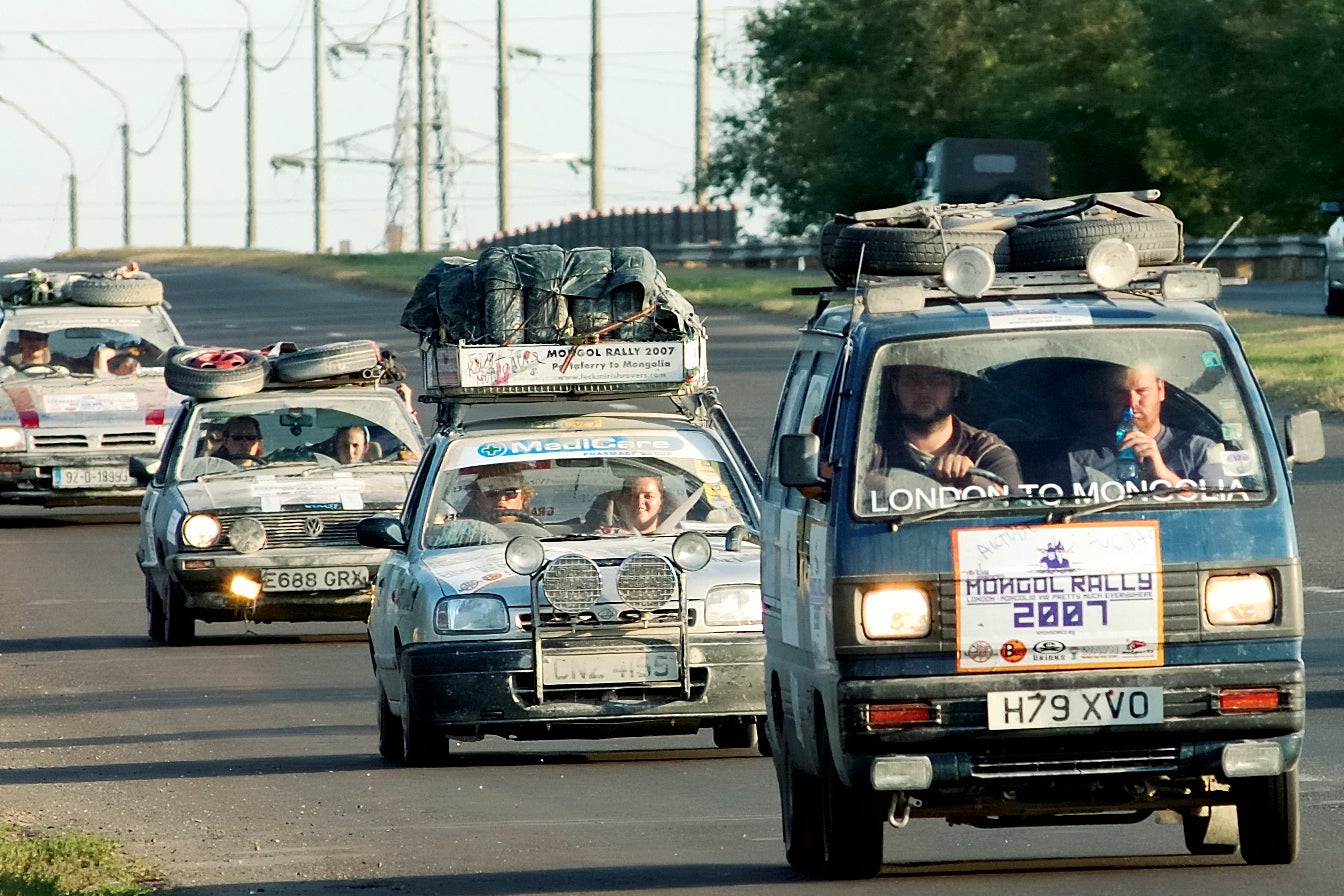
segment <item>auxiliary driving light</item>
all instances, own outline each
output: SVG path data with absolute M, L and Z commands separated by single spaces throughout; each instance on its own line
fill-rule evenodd
M 1139 268 L 1139 258 L 1137 250 L 1133 245 L 1118 238 L 1108 238 L 1100 241 L 1088 252 L 1085 267 L 1087 273 L 1092 282 L 1102 289 L 1117 289 L 1132 281 Z
M 236 575 L 231 579 L 229 587 L 232 594 L 249 601 L 255 601 L 261 593 L 261 587 L 259 583 L 242 575 Z
M 685 532 L 677 537 L 673 543 L 671 553 L 672 561 L 682 570 L 693 572 L 704 568 L 709 562 L 712 556 L 712 549 L 708 540 L 703 534 L 696 532 Z
M 253 553 L 261 549 L 266 543 L 266 531 L 264 526 L 260 521 L 250 517 L 244 517 L 235 521 L 229 528 L 228 539 L 232 547 L 239 553 Z
M 542 578 L 542 590 L 551 606 L 557 610 L 572 615 L 583 613 L 593 607 L 601 596 L 601 582 L 599 569 L 593 561 L 576 554 L 565 554 L 555 559 L 547 566 Z
M 982 249 L 971 246 L 961 246 L 948 251 L 942 266 L 942 278 L 947 287 L 956 295 L 963 298 L 974 298 L 982 295 L 993 283 L 996 271 L 992 257 Z
M 637 553 L 629 557 L 620 564 L 616 583 L 617 593 L 621 600 L 636 610 L 647 612 L 654 610 L 675 599 L 678 592 L 678 578 L 672 563 L 666 558 L 652 553 Z

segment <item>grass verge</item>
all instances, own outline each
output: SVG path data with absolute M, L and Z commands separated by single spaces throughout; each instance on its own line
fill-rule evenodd
M 148 866 L 123 854 L 118 844 L 105 838 L 74 832 L 48 833 L 24 829 L 8 822 L 0 822 L 0 896 L 140 896 L 153 892 L 152 885 L 160 880 L 159 875 Z

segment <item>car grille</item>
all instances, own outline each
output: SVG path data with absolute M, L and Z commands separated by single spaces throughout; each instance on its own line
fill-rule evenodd
M 983 754 L 971 756 L 971 774 L 977 778 L 996 778 L 1038 777 L 1045 775 L 1062 775 L 1066 776 L 1104 774 L 1168 772 L 1178 768 L 1177 748 L 1155 749 L 1145 748 L 1137 751 L 1112 750 L 1093 752 L 1053 752 L 1049 754 L 1023 755 Z
M 391 512 L 380 514 L 364 510 L 352 511 L 295 511 L 275 513 L 219 513 L 217 516 L 226 535 L 234 522 L 244 517 L 250 517 L 262 523 L 266 529 L 266 548 L 298 548 L 358 546 L 356 531 L 359 521 L 372 516 L 390 516 Z M 231 550 L 226 538 L 217 547 L 221 550 Z
M 155 448 L 157 444 L 157 433 L 153 430 L 145 431 L 113 432 L 92 435 L 85 433 L 32 433 L 32 446 L 34 450 L 86 450 L 92 448 Z

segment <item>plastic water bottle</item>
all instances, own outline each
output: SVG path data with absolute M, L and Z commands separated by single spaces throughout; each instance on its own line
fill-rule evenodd
M 1127 406 L 1123 412 L 1116 430 L 1116 442 L 1117 454 L 1115 467 L 1116 479 L 1122 482 L 1136 482 L 1140 479 L 1139 461 L 1132 447 L 1120 448 L 1121 443 L 1127 434 L 1136 428 L 1133 418 L 1133 410 Z

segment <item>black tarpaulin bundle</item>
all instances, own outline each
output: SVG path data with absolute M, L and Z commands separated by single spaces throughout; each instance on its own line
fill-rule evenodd
M 460 342 L 471 344 L 561 343 L 596 338 L 642 341 L 677 339 L 700 333 L 700 322 L 690 302 L 668 286 L 652 255 L 642 247 L 591 247 L 566 250 L 554 244 L 488 248 L 477 260 L 445 256 L 421 278 L 403 312 L 400 325 L 433 343 Z

